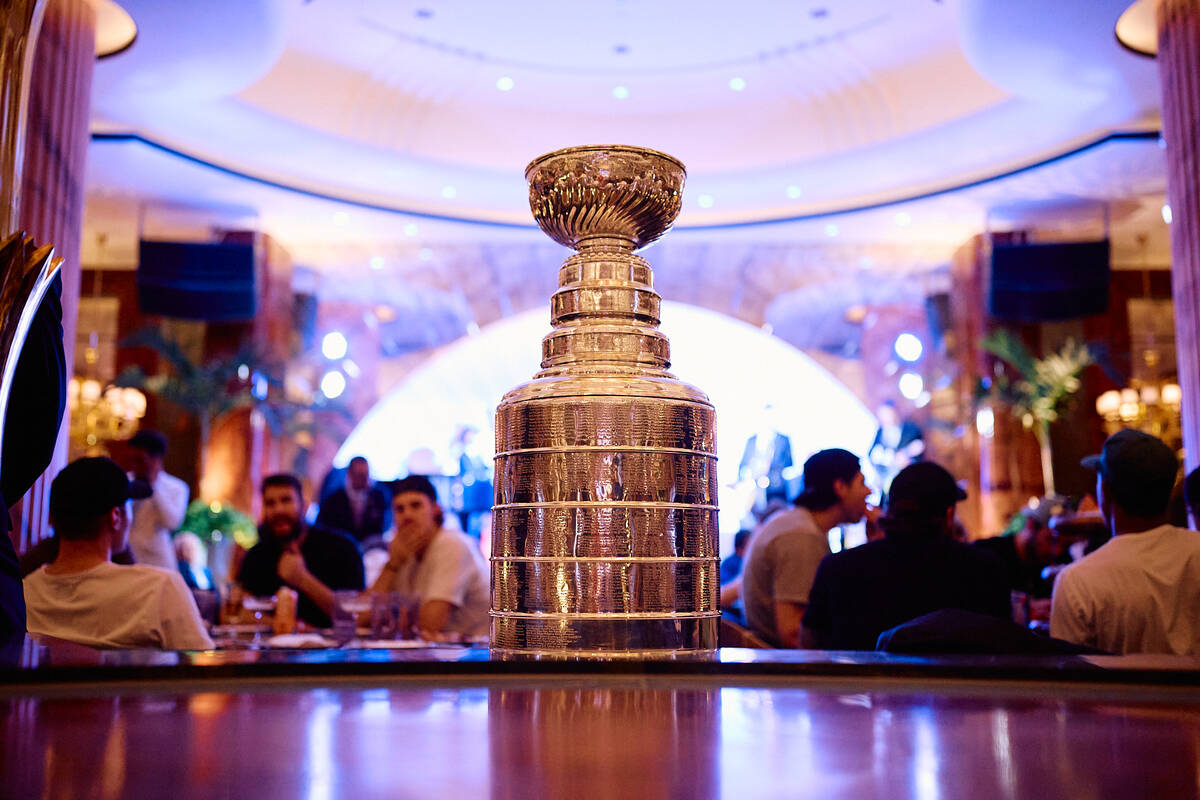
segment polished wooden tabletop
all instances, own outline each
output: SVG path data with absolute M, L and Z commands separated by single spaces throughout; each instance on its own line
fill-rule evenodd
M 107 680 L 102 666 L 90 682 L 80 677 L 0 686 L 0 797 L 318 798 L 363 797 L 619 798 L 768 797 L 860 798 L 1193 797 L 1200 793 L 1200 696 L 1191 680 L 1099 680 L 1063 679 L 1049 661 L 1046 681 L 1033 681 L 990 660 L 994 676 L 955 679 L 943 671 L 842 671 L 835 659 L 886 666 L 876 655 L 826 657 L 827 670 L 792 675 L 683 669 L 619 670 L 493 669 L 485 651 L 444 650 L 437 654 L 408 654 L 401 660 L 426 667 L 390 675 L 351 672 L 290 678 L 271 672 L 210 680 L 191 672 Z M 789 654 L 760 655 L 728 650 L 718 661 L 789 663 Z M 477 665 L 479 671 L 442 672 L 449 663 Z M 792 656 L 792 663 L 816 663 L 817 659 Z

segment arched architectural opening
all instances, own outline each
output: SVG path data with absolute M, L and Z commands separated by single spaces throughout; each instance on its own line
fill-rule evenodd
M 748 439 L 761 428 L 764 410 L 770 404 L 778 431 L 790 439 L 796 475 L 804 459 L 819 448 L 843 447 L 864 456 L 876 429 L 875 419 L 854 393 L 806 354 L 761 329 L 712 310 L 667 301 L 663 303 L 662 327 L 672 342 L 672 373 L 707 392 L 717 409 L 718 470 L 721 483 L 721 533 L 725 552 L 749 501 L 749 488 L 739 483 L 739 465 Z M 538 369 L 541 338 L 549 329 L 546 310 L 540 309 L 506 318 L 439 350 L 371 408 L 341 447 L 333 463 L 341 468 L 354 454 L 367 456 L 377 477 L 435 470 L 457 471 L 450 444 L 462 424 L 479 428 L 478 453 L 490 462 L 494 408 L 506 391 L 531 378 Z

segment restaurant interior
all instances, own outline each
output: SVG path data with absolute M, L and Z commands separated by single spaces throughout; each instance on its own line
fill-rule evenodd
M 33 311 L 61 295 L 64 413 L 20 501 L 5 496 L 15 557 L 24 562 L 55 538 L 53 479 L 72 461 L 106 455 L 135 477 L 139 433 L 162 435 L 161 470 L 186 485 L 186 510 L 169 531 L 213 648 L 178 650 L 98 647 L 29 634 L 0 663 L 1 796 L 1195 796 L 1200 785 L 1200 650 L 1181 655 L 1032 648 L 891 651 L 775 647 L 748 619 L 749 584 L 716 578 L 742 530 L 753 538 L 810 486 L 810 455 L 840 447 L 860 458 L 869 504 L 887 511 L 889 485 L 910 459 L 941 464 L 966 496 L 954 505 L 955 535 L 963 543 L 1013 535 L 1042 514 L 1047 536 L 1098 547 L 1110 534 L 1095 470 L 1080 462 L 1125 428 L 1157 437 L 1180 468 L 1171 524 L 1192 529 L 1181 478 L 1200 464 L 1200 4 L 1192 0 L 4 0 L 2 230 L 54 245 L 60 283 L 0 276 L 1 422 L 5 444 L 23 424 L 16 360 Z M 393 501 L 424 485 L 490 580 L 490 628 L 472 635 L 426 636 L 415 598 L 380 604 L 367 594 L 332 592 L 331 628 L 295 622 L 298 582 L 259 597 L 240 576 L 252 548 L 270 543 L 267 476 L 298 478 L 300 527 L 326 521 L 324 505 L 351 481 L 353 459 L 387 495 L 377 537 L 359 538 L 363 590 L 393 566 L 403 518 Z M 679 540 L 665 551 L 583 552 L 607 514 L 674 524 Z M 1010 623 L 1057 642 L 1045 597 L 1013 590 Z M 840 519 L 822 544 L 846 554 L 875 538 L 874 516 Z M 550 531 L 556 496 L 575 531 L 570 559 L 534 534 Z M 589 356 L 586 336 L 638 334 L 635 350 Z M 630 163 L 630 192 L 645 192 L 636 206 L 611 188 Z M 887 445 L 890 429 L 915 430 L 920 448 Z

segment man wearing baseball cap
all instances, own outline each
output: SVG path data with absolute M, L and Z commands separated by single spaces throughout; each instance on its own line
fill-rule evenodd
M 1009 589 L 994 558 L 952 538 L 956 504 L 967 496 L 945 469 L 929 460 L 906 467 L 896 475 L 890 487 L 885 514 L 879 520 L 886 537 L 824 558 L 817 571 L 803 623 L 803 645 L 838 650 L 873 650 L 881 632 L 930 612 L 952 608 L 1008 619 L 1010 611 Z
M 1168 507 L 1179 467 L 1175 453 L 1161 439 L 1127 428 L 1107 438 L 1100 454 L 1084 458 L 1082 464 L 1097 471 L 1097 500 L 1112 538 L 1099 549 L 1063 570 L 1055 582 L 1051 613 L 1051 636 L 1116 653 L 1200 654 L 1200 534 L 1167 524 Z
M 866 500 L 870 493 L 861 471 L 859 457 L 843 449 L 821 450 L 808 458 L 803 467 L 802 489 L 794 501 L 796 507 L 776 513 L 752 536 L 742 578 L 748 625 L 756 634 L 775 646 L 796 648 L 799 640 L 801 618 L 809 601 L 809 593 L 818 564 L 829 554 L 828 531 L 840 525 L 858 523 L 867 513 Z
M 131 516 L 130 501 L 149 497 L 150 487 L 139 481 L 131 481 L 110 458 L 81 458 L 65 467 L 51 484 L 49 517 L 60 542 L 57 558 L 24 578 L 28 633 L 34 636 L 51 637 L 99 648 L 158 648 L 168 650 L 212 649 L 212 642 L 204 629 L 194 600 L 180 574 L 145 565 L 117 565 L 110 562 L 111 554 L 126 547 Z

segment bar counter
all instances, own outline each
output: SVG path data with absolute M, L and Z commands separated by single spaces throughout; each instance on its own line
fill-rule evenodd
M 724 649 L 708 660 L 634 662 L 498 660 L 483 649 L 445 647 L 404 650 L 219 651 L 196 653 L 106 652 L 95 665 L 43 655 L 32 668 L 0 670 L 3 766 L 0 797 L 483 797 L 919 797 L 1196 797 L 1200 786 L 1200 671 L 1197 659 L 1107 658 L 918 657 L 879 654 Z

